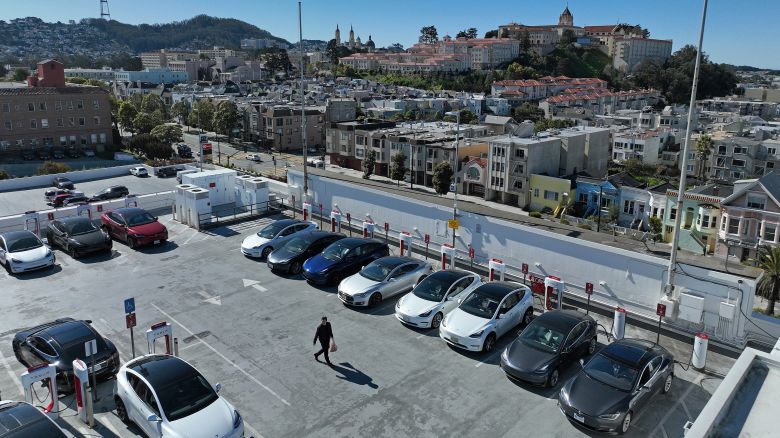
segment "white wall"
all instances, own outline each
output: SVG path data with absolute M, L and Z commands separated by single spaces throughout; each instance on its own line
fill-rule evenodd
M 611 306 L 620 305 L 634 315 L 654 319 L 656 306 L 663 294 L 662 288 L 666 278 L 667 260 L 570 237 L 499 219 L 462 211 L 456 246 L 463 254 L 471 244 L 479 261 L 495 257 L 507 263 L 510 272 L 517 273 L 522 263 L 528 263 L 531 273 L 539 275 L 555 275 L 567 282 L 567 292 L 584 297 L 584 284 L 589 281 L 595 285 L 593 299 Z M 380 229 L 385 222 L 390 222 L 392 231 L 410 231 L 415 239 L 422 239 L 425 233 L 430 234 L 432 242 L 431 246 L 452 241 L 445 222 L 452 217 L 452 208 L 412 199 L 346 181 L 331 179 L 310 174 L 309 188 L 313 193 L 313 205 L 323 203 L 325 211 L 329 211 L 336 202 L 344 215 L 349 211 L 354 221 L 363 219 L 367 212 Z M 686 265 L 680 265 L 687 274 L 676 274 L 676 284 L 693 294 L 706 298 L 704 321 L 697 325 L 681 321 L 674 325 L 692 332 L 705 330 L 714 338 L 735 343 L 744 342 L 745 319 L 741 315 L 732 325 L 721 321 L 718 315 L 719 303 L 729 297 L 734 300 L 742 296 L 737 288 L 742 288 L 744 296 L 741 306 L 746 315 L 751 313 L 756 281 L 731 275 Z M 288 169 L 288 180 L 298 206 L 301 201 L 302 172 Z
M 0 192 L 26 189 L 40 187 L 46 187 L 51 186 L 52 181 L 55 177 L 62 176 L 66 177 L 76 183 L 91 180 L 108 178 L 112 177 L 128 175 L 130 168 L 140 166 L 136 162 L 135 164 L 80 171 L 76 171 L 58 174 L 16 178 L 4 180 L 0 180 Z

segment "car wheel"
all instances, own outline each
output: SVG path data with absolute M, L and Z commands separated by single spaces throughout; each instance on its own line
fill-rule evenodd
M 369 306 L 376 306 L 380 304 L 382 300 L 382 298 L 381 294 L 377 292 L 378 293 L 374 293 L 369 299 L 369 303 L 368 301 Z
M 340 283 L 342 279 L 342 277 L 340 273 L 336 273 L 332 274 L 329 280 L 329 283 L 333 285 L 338 286 Z
M 440 312 L 435 314 L 431 322 L 431 328 L 435 329 L 439 328 L 443 317 L 442 312 L 441 314 Z
M 620 435 L 621 434 L 625 434 L 628 430 L 630 427 L 632 416 L 631 412 L 630 411 L 625 414 L 625 415 L 618 431 Z
M 301 273 L 302 267 L 301 263 L 297 262 L 294 262 L 290 265 L 289 272 L 292 275 L 297 275 Z
M 129 424 L 130 420 L 128 416 L 126 407 L 120 397 L 116 396 L 115 399 L 116 409 L 118 418 L 125 424 Z
M 137 247 L 137 243 L 135 239 L 131 237 L 129 237 L 127 243 L 128 241 L 128 245 L 131 249 L 135 249 Z
M 263 249 L 261 253 L 261 258 L 266 259 L 267 259 L 268 255 L 273 251 L 273 248 L 269 247 L 267 247 Z
M 495 345 L 496 339 L 496 337 L 494 333 L 490 333 L 486 339 L 483 345 L 483 350 L 482 348 L 483 353 L 488 353 L 492 351 Z
M 662 390 L 662 394 L 667 394 L 670 390 L 673 382 L 674 376 L 670 373 L 666 378 Z
M 548 387 L 555 387 L 557 384 L 559 380 L 559 371 L 556 367 L 549 375 L 548 377 L 547 384 Z
M 76 259 L 80 256 L 79 255 L 76 249 L 71 247 L 69 247 L 68 250 L 69 255 L 74 259 Z
M 595 353 L 597 346 L 597 338 L 595 335 L 589 342 L 587 352 L 588 355 L 591 355 Z
M 527 326 L 532 321 L 533 317 L 533 308 L 529 307 L 525 313 L 522 322 L 524 326 Z

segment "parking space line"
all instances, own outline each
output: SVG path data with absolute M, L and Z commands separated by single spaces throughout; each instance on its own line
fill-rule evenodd
M 105 421 L 100 421 L 100 424 L 107 428 L 110 431 L 117 436 L 121 436 L 122 435 L 118 429 L 112 423 L 112 419 L 113 415 L 112 411 L 110 411 L 99 420 L 103 420 Z
M 415 338 L 415 339 L 419 339 L 418 340 L 426 336 L 424 335 L 426 334 L 421 334 L 416 337 Z
M 191 235 L 182 245 L 186 245 L 187 244 L 195 237 L 199 234 L 198 230 L 193 230 L 194 232 L 195 233 Z
M 492 360 L 496 355 L 500 355 L 501 354 L 501 350 L 497 350 L 492 354 L 485 358 L 481 361 L 474 365 L 477 369 L 478 368 L 482 365 Z
M 235 368 L 259 386 L 274 396 L 284 404 L 287 406 L 291 406 L 291 404 L 270 388 L 261 382 L 255 377 L 239 366 L 197 335 L 166 312 L 154 303 L 151 305 L 169 319 L 178 325 L 187 332 L 194 338 L 198 340 L 229 364 Z
M 650 435 L 656 435 L 659 430 L 663 430 L 664 425 L 669 418 L 670 417 L 677 412 L 677 405 L 685 400 L 692 390 L 699 385 L 703 377 L 703 374 L 699 374 L 695 380 L 684 392 L 677 400 L 679 401 L 671 406 L 669 410 L 666 413 L 661 419 L 655 429 L 651 431 Z M 688 420 L 692 418 L 691 416 L 688 416 Z
M 0 350 L 0 361 L 6 370 L 12 381 L 15 382 L 16 386 L 19 391 L 19 394 L 23 395 L 24 393 L 23 387 L 20 381 L 18 376 L 14 372 L 10 365 Z

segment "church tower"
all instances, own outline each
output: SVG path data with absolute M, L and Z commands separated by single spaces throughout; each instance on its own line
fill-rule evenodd
M 355 47 L 355 37 L 354 32 L 352 26 L 350 26 L 349 38 L 349 42 L 348 45 L 350 49 L 354 49 Z
M 565 9 L 562 13 L 559 18 L 559 22 L 558 25 L 561 26 L 567 26 L 572 27 L 573 25 L 573 17 L 567 5 Z

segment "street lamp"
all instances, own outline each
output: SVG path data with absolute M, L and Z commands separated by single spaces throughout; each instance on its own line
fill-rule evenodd
M 456 115 L 456 121 L 457 125 L 456 132 L 455 151 L 454 164 L 455 162 L 454 171 L 454 175 L 455 185 L 453 207 L 453 220 L 457 220 L 457 206 L 458 184 L 458 171 L 459 151 L 460 129 L 460 111 L 451 111 L 446 113 L 446 115 Z M 453 238 L 452 242 L 453 248 L 455 245 L 455 240 L 456 236 L 455 229 L 453 229 Z

